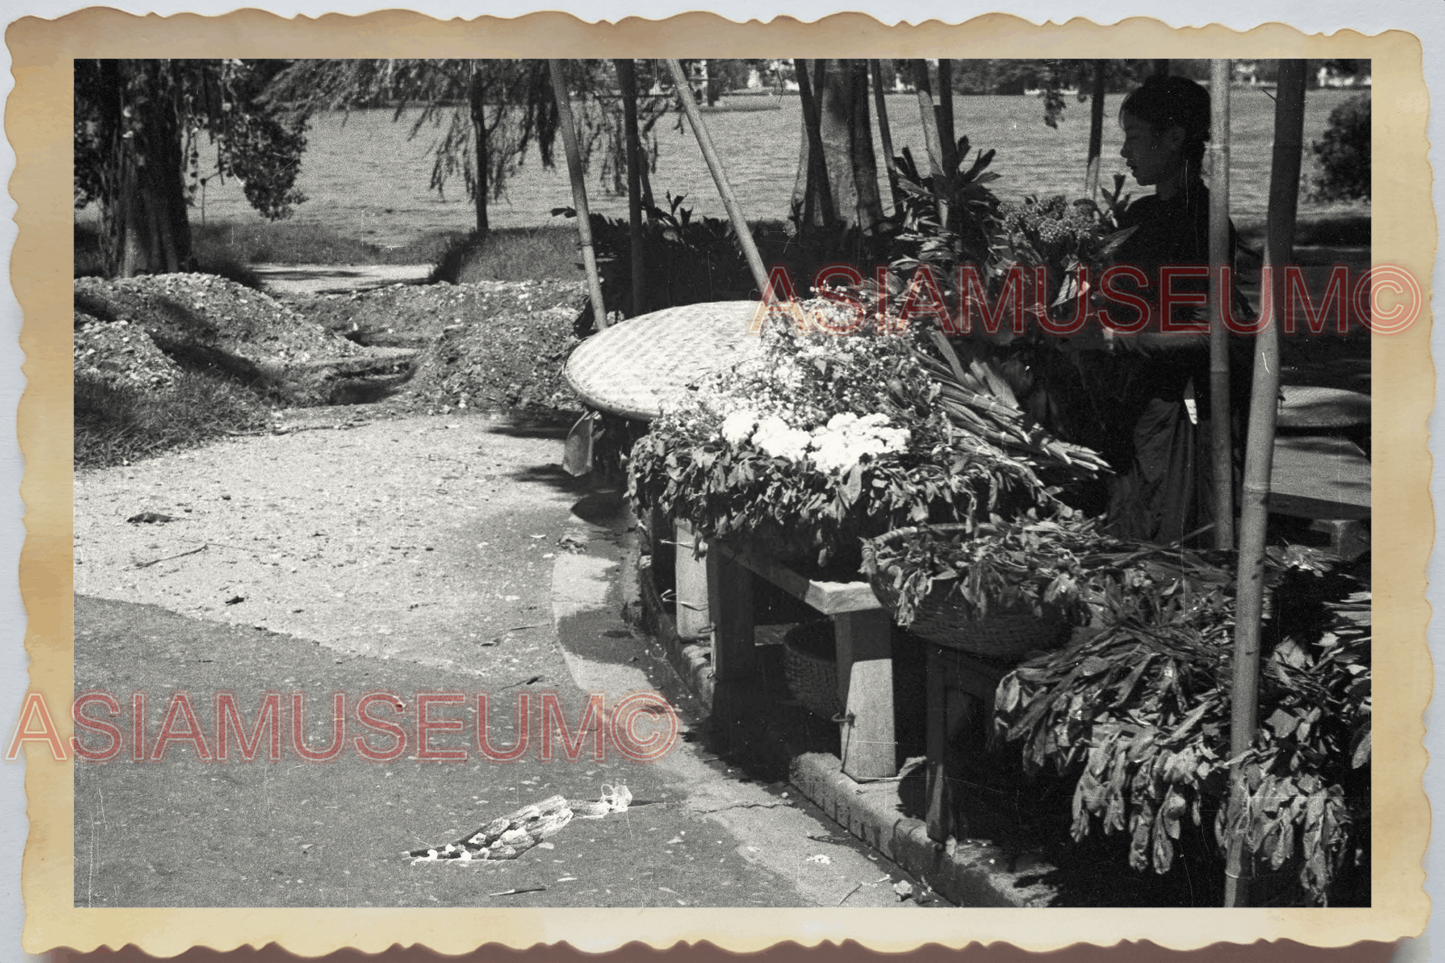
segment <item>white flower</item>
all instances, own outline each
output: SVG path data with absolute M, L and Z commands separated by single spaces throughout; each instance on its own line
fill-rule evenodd
M 811 438 L 808 432 L 789 427 L 783 420 L 775 415 L 770 415 L 763 418 L 757 427 L 752 439 L 753 443 L 770 456 L 786 458 L 792 461 L 801 461 L 806 454 Z
M 875 456 L 904 449 L 912 438 L 910 432 L 906 429 L 888 427 L 888 417 L 877 413 L 861 417 L 855 414 L 846 412 L 834 415 L 825 426 L 812 433 L 809 456 L 816 470 L 826 473 L 848 471 L 865 456 Z
M 751 409 L 744 409 L 728 415 L 723 421 L 721 427 L 722 437 L 730 444 L 737 446 L 747 441 L 758 421 L 757 412 Z

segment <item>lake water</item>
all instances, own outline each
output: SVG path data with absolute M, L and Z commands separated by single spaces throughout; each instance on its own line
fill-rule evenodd
M 310 199 L 295 210 L 295 221 L 321 223 L 346 234 L 397 246 L 434 230 L 469 230 L 475 219 L 460 179 L 450 184 L 444 198 L 428 188 L 432 164 L 429 149 L 441 132 L 426 130 L 410 141 L 408 118 L 393 123 L 389 109 L 314 117 L 298 186 Z M 1082 193 L 1088 138 L 1088 105 L 1070 98 L 1065 118 L 1055 130 L 1043 124 L 1041 100 L 1026 96 L 956 97 L 954 128 L 977 148 L 998 150 L 991 169 L 1002 176 L 991 186 L 1001 197 Z M 799 154 L 802 109 L 797 98 L 785 98 L 781 110 L 711 113 L 704 116 L 747 218 L 786 218 Z M 1232 98 L 1231 211 L 1236 221 L 1262 219 L 1266 208 L 1274 109 L 1272 96 L 1261 89 L 1235 89 Z M 691 130 L 674 131 L 670 116 L 658 125 L 659 159 L 650 182 L 660 205 L 666 192 L 685 195 L 696 214 L 726 216 Z M 561 145 L 557 145 L 555 169 L 543 169 L 533 153 L 507 188 L 506 197 L 490 205 L 491 224 L 496 227 L 534 227 L 561 222 L 550 214 L 552 208 L 572 205 Z M 259 221 L 236 183 L 210 182 L 192 220 Z M 887 104 L 895 150 L 908 145 L 917 159 L 925 156 L 916 97 L 890 94 Z M 1115 119 L 1122 94 L 1107 98 L 1101 183 L 1111 186 L 1113 174 L 1127 172 L 1118 155 L 1123 136 Z M 1305 146 L 1323 133 L 1330 110 L 1351 94 L 1341 91 L 1311 90 L 1306 97 Z M 589 178 L 589 203 L 594 211 L 625 218 L 626 199 L 604 193 L 595 175 Z

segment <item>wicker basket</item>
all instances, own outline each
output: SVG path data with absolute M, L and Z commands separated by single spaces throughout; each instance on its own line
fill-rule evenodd
M 930 594 L 916 609 L 914 621 L 906 627 L 909 632 L 936 644 L 986 658 L 1002 660 L 1020 660 L 1029 653 L 1057 648 L 1067 640 L 1070 627 L 1064 619 L 1041 617 L 1033 613 L 1006 610 L 992 611 L 983 619 L 976 618 L 972 607 L 955 595 L 951 596 L 952 580 L 935 580 Z M 880 573 L 870 580 L 875 593 L 887 609 L 896 617 L 899 595 L 889 580 Z M 897 529 L 873 541 L 880 548 L 891 540 L 915 532 L 915 528 Z M 964 527 L 960 525 L 938 525 L 933 527 L 942 530 Z
M 971 610 L 958 599 L 943 599 L 950 584 L 937 582 L 928 599 L 918 608 L 914 622 L 908 628 L 910 632 L 941 646 L 992 659 L 1021 660 L 1029 653 L 1057 648 L 1066 641 L 1070 628 L 1066 621 L 1038 616 L 1030 612 L 992 612 L 983 619 L 973 618 Z
M 786 684 L 791 695 L 813 714 L 831 720 L 843 713 L 846 707 L 840 698 L 833 621 L 828 619 L 798 624 L 786 632 L 784 638 L 784 671 Z M 921 701 L 926 683 L 922 662 L 896 658 L 893 663 L 895 676 L 895 689 L 901 693 L 912 693 Z

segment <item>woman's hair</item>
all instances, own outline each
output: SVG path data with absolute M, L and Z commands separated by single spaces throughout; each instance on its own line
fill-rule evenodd
M 1128 94 L 1120 106 L 1119 115 L 1121 122 L 1125 112 L 1148 123 L 1160 134 L 1177 125 L 1186 133 L 1182 149 L 1185 160 L 1197 177 L 1210 132 L 1212 116 L 1210 92 L 1204 87 L 1188 78 L 1169 75 L 1153 75 Z

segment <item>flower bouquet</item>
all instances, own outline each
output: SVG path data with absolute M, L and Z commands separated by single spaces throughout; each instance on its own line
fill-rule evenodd
M 1093 200 L 1081 199 L 1070 203 L 1060 194 L 1042 200 L 1032 195 L 1020 202 L 1001 205 L 1000 229 L 993 254 L 1002 266 L 1024 265 L 1025 310 L 1038 318 L 1051 320 L 1056 324 L 1068 324 L 1070 318 L 1084 319 L 1093 315 L 1092 294 L 1105 267 L 1135 228 L 1118 229 L 1117 218 L 1125 202 L 1119 199 L 1123 177 L 1116 177 L 1115 192 L 1101 191 L 1107 205 L 1102 210 Z M 1035 268 L 1045 268 L 1046 290 L 1037 290 Z M 1087 301 L 1084 315 L 1080 318 L 1075 302 L 1080 299 Z
M 953 425 L 938 408 L 939 384 L 918 361 L 914 332 L 898 332 L 887 316 L 858 324 L 848 305 L 822 298 L 802 303 L 800 317 L 777 311 L 763 325 L 763 350 L 737 367 L 708 376 L 691 394 L 664 410 L 632 451 L 629 493 L 638 507 L 652 507 L 689 522 L 702 538 L 750 538 L 787 561 L 857 566 L 862 540 L 899 527 L 930 522 L 954 522 L 968 528 L 996 514 L 1007 518 L 1032 508 L 1047 513 L 1058 504 L 1027 461 Z

